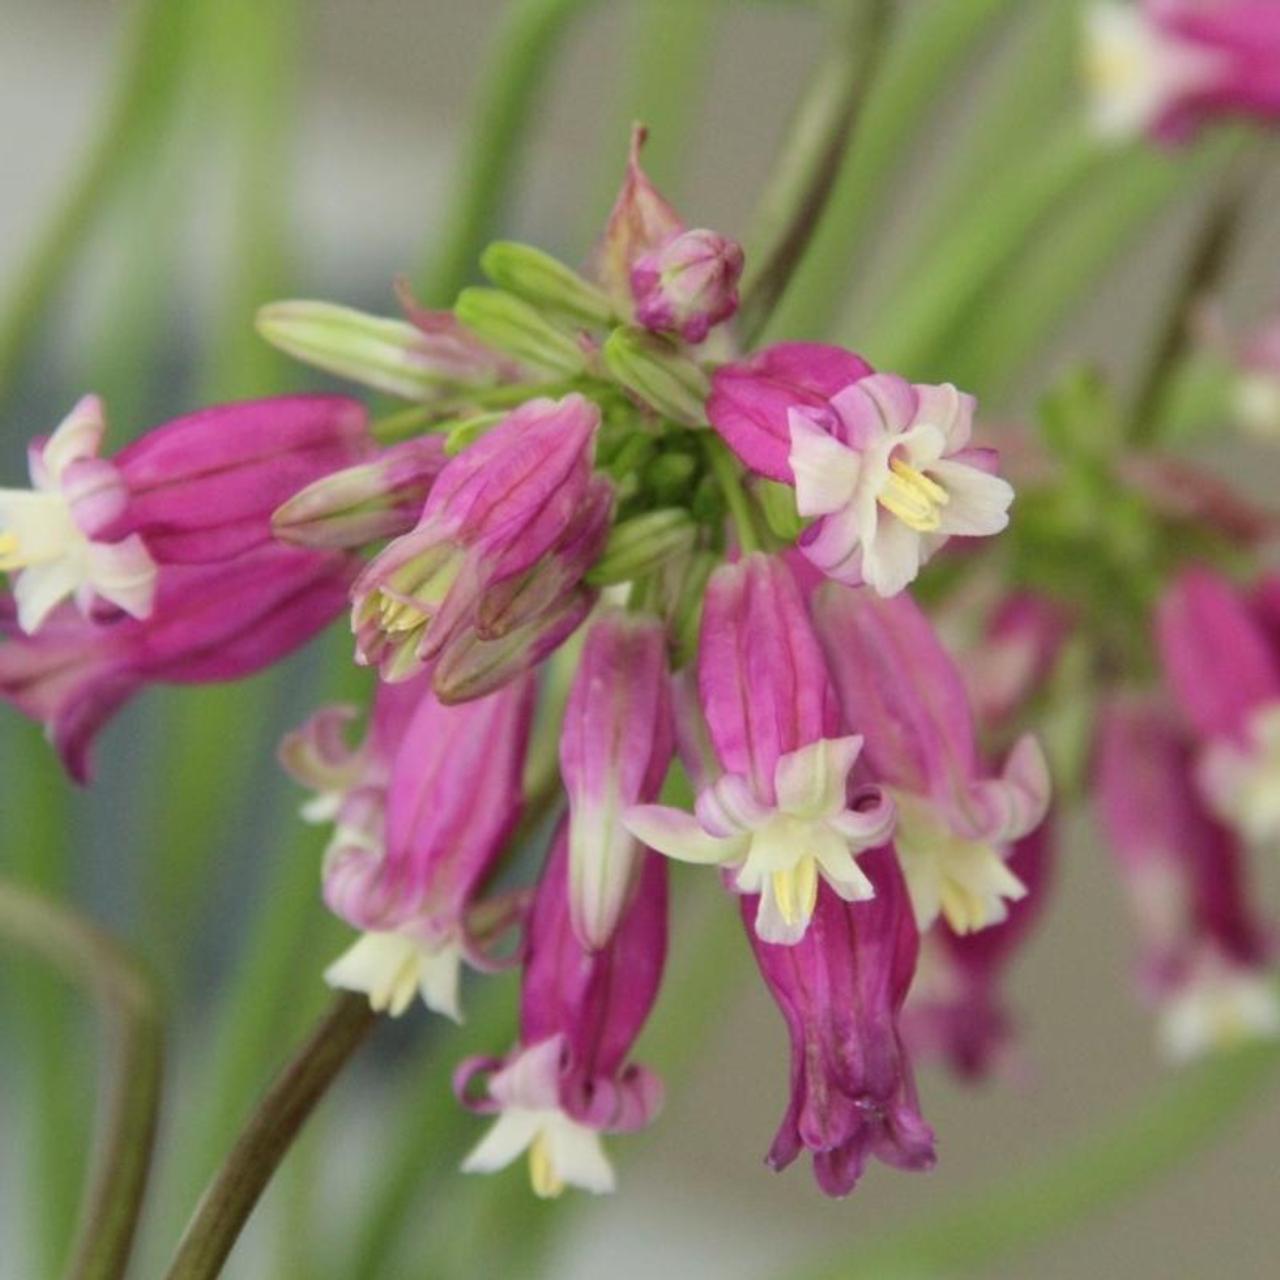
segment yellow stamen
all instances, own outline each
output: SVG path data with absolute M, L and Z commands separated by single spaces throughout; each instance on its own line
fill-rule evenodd
M 539 1131 L 529 1149 L 528 1156 L 531 1185 L 536 1196 L 545 1199 L 556 1198 L 564 1191 L 565 1185 L 555 1168 L 550 1156 L 546 1135 Z
M 379 608 L 381 623 L 384 630 L 391 633 L 411 631 L 420 626 L 426 619 L 427 613 L 414 603 L 385 594 L 380 598 Z
M 25 567 L 25 561 L 20 554 L 20 546 L 17 536 L 10 532 L 0 532 L 0 572 L 12 572 Z
M 942 508 L 951 500 L 946 490 L 930 477 L 899 458 L 893 458 L 889 465 L 890 473 L 878 496 L 879 503 L 909 527 L 919 532 L 934 532 L 940 527 Z
M 802 920 L 806 921 L 811 918 L 816 902 L 818 884 L 817 867 L 813 857 L 804 857 L 794 868 L 772 872 L 772 888 L 779 911 L 785 923 L 791 925 Z

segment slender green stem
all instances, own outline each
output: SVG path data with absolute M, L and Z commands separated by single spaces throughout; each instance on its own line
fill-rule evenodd
M 762 548 L 750 501 L 743 486 L 741 469 L 733 455 L 718 437 L 709 434 L 703 439 L 709 466 L 719 485 L 735 526 L 741 551 L 747 555 Z
M 95 1156 L 82 1202 L 67 1274 L 68 1280 L 117 1280 L 125 1274 L 150 1169 L 161 1092 L 163 1035 L 159 1004 L 151 976 L 125 949 L 87 920 L 42 895 L 8 881 L 0 881 L 0 936 L 35 953 L 93 995 L 108 1034 L 109 1084 L 104 1096 Z
M 787 1271 L 787 1280 L 902 1280 L 927 1276 L 989 1274 L 1001 1262 L 1144 1189 L 1221 1137 L 1226 1126 L 1258 1101 L 1280 1072 L 1280 1047 L 1274 1044 L 1240 1049 L 1175 1075 L 1148 1103 L 1105 1118 L 1098 1128 L 1063 1152 L 1056 1150 L 1040 1163 L 932 1218 L 850 1246 L 850 1255 Z
M 270 1086 L 203 1196 L 181 1240 L 167 1276 L 171 1280 L 211 1280 L 218 1276 L 238 1237 L 270 1179 L 314 1108 L 378 1022 L 365 997 L 344 993 L 336 997 L 315 1029 Z
M 440 244 L 425 275 L 424 296 L 430 305 L 448 306 L 471 276 L 482 248 L 494 234 L 497 219 L 510 194 L 523 152 L 523 143 L 534 119 L 546 79 L 545 72 L 574 20 L 597 0 L 513 0 L 507 9 L 483 75 L 469 139 L 464 149 L 465 160 Z
M 744 283 L 736 327 L 744 344 L 750 345 L 766 325 L 809 246 L 836 182 L 889 25 L 891 6 L 886 0 L 846 0 L 837 38 L 802 100 L 758 209 L 756 230 L 750 242 L 751 272 Z
M 812 337 L 829 333 L 854 279 L 857 259 L 867 242 L 869 225 L 894 171 L 930 106 L 940 98 L 947 82 L 996 19 L 1013 6 L 1016 0 L 930 0 L 892 42 L 877 72 L 851 152 L 841 171 L 806 255 L 769 322 L 768 337 Z

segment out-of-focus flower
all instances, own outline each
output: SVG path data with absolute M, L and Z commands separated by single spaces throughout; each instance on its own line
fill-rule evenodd
M 416 529 L 392 542 L 370 563 L 353 590 L 353 622 L 359 663 L 376 664 L 385 680 L 408 679 L 464 631 L 478 631 L 480 639 L 499 638 L 556 606 L 572 593 L 591 562 L 582 552 L 598 554 L 608 531 L 609 482 L 591 473 L 599 410 L 579 395 L 559 400 L 533 399 L 508 415 L 503 422 L 447 464 L 433 486 Z
M 1205 567 L 1186 570 L 1172 585 L 1158 607 L 1156 619 L 1157 638 L 1165 676 L 1180 709 L 1202 744 L 1196 773 L 1205 796 L 1216 813 L 1252 842 L 1270 844 L 1280 840 L 1280 662 L 1261 621 L 1241 594 L 1224 578 Z
M 1047 812 L 1050 787 L 1046 762 L 1037 741 L 1029 735 L 1017 741 L 1000 776 L 992 776 L 978 753 L 973 717 L 961 673 L 918 606 L 905 594 L 886 600 L 869 591 L 825 583 L 814 596 L 814 617 L 848 725 L 859 729 L 865 740 L 865 763 L 872 776 L 884 783 L 898 808 L 898 823 L 894 838 L 921 930 L 928 928 L 941 913 L 956 932 L 967 933 L 1005 920 L 1009 902 L 1022 897 L 1027 889 L 1007 865 L 1013 843 L 1038 827 Z
M 204 566 L 166 566 L 159 571 L 153 610 L 145 621 L 127 618 L 101 623 L 83 618 L 69 604 L 52 612 L 36 636 L 21 635 L 12 598 L 0 597 L 0 633 L 9 638 L 0 647 L 0 695 L 34 720 L 41 721 L 71 776 L 86 782 L 90 773 L 88 752 L 94 738 L 109 717 L 145 685 L 214 683 L 238 679 L 265 668 L 294 651 L 342 613 L 357 565 L 346 556 L 271 545 L 232 559 Z
M 642 848 L 622 823 L 622 814 L 629 806 L 657 799 L 673 750 L 665 628 L 656 618 L 610 611 L 591 623 L 567 707 L 560 742 L 561 769 L 570 806 L 569 851 L 570 919 L 582 947 L 595 951 L 608 943 L 631 893 Z
M 624 819 L 633 834 L 652 848 L 680 860 L 733 867 L 736 890 L 758 896 L 755 930 L 764 941 L 792 945 L 804 936 L 817 901 L 820 879 L 849 902 L 870 896 L 873 887 L 856 862 L 856 854 L 885 842 L 893 827 L 893 806 L 875 785 L 850 793 L 849 778 L 863 744 L 859 736 L 840 736 L 838 711 L 823 657 L 796 582 L 783 559 L 757 554 L 716 570 L 707 589 L 699 651 L 698 681 L 703 713 L 721 773 L 699 792 L 695 815 L 653 804 L 633 807 Z
M 463 1063 L 454 1079 L 459 1099 L 476 1111 L 498 1114 L 494 1126 L 463 1162 L 465 1172 L 493 1172 L 527 1153 L 533 1190 L 541 1197 L 557 1196 L 568 1184 L 598 1193 L 613 1190 L 615 1178 L 601 1141 L 601 1134 L 636 1130 L 650 1123 L 661 1103 L 661 1084 L 651 1072 L 626 1060 L 657 996 L 665 959 L 667 930 L 667 869 L 662 858 L 645 853 L 634 892 L 608 944 L 600 950 L 584 950 L 570 921 L 568 826 L 562 822 L 537 890 L 529 923 L 521 994 L 519 1046 L 505 1059 L 477 1058 Z M 477 1097 L 471 1086 L 484 1076 L 482 1095 Z
M 812 1152 L 815 1177 L 825 1194 L 842 1197 L 852 1191 L 871 1156 L 901 1169 L 929 1169 L 935 1160 L 933 1132 L 920 1115 L 911 1065 L 899 1033 L 898 1020 L 917 964 L 918 938 L 905 886 L 891 849 L 868 852 L 861 861 L 875 891 L 867 901 L 845 902 L 827 886 L 820 887 L 810 928 L 795 946 L 776 946 L 761 939 L 750 923 L 756 905 L 747 897 L 742 909 L 760 969 L 786 1021 L 791 1039 L 791 1098 L 767 1160 L 774 1169 L 786 1168 L 805 1148 Z
M 1271 0 L 1139 0 L 1135 3 L 1095 3 L 1086 13 L 1086 71 L 1090 89 L 1093 125 L 1100 138 L 1121 141 L 1149 134 L 1165 141 L 1183 141 L 1205 120 L 1236 115 L 1271 121 L 1280 116 L 1280 11 Z
M 631 282 L 637 322 L 649 330 L 676 334 L 686 342 L 697 344 L 706 339 L 712 327 L 731 318 L 738 308 L 738 284 L 744 261 L 741 247 L 733 240 L 707 229 L 686 230 L 638 257 L 631 268 Z
M 149 431 L 109 460 L 98 457 L 106 427 L 98 398 L 85 396 L 49 439 L 34 442 L 29 455 L 33 491 L 0 490 L 0 570 L 16 575 L 14 589 L 21 629 L 33 633 L 62 601 L 72 597 L 87 616 L 98 599 L 137 618 L 147 618 L 153 606 L 158 565 L 208 563 L 237 556 L 271 541 L 270 515 L 281 502 L 318 477 L 360 461 L 371 449 L 365 412 L 357 402 L 338 397 L 294 396 L 214 406 Z
M 336 831 L 324 858 L 324 894 L 330 908 L 364 935 L 325 972 L 330 985 L 368 994 L 372 1008 L 399 1016 L 419 993 L 430 1009 L 460 1021 L 459 974 L 463 958 L 484 968 L 482 952 L 471 939 L 468 918 L 475 895 L 502 853 L 522 807 L 522 780 L 534 695 L 532 676 L 526 676 L 487 697 L 452 708 L 437 701 L 422 677 L 401 685 L 380 685 L 368 740 L 355 752 L 342 753 L 337 746 L 340 728 L 334 709 L 320 714 L 282 744 L 282 760 L 298 780 L 314 788 L 325 803 L 312 815 L 333 818 Z
M 805 556 L 828 576 L 850 585 L 866 583 L 882 596 L 896 595 L 914 579 L 922 566 L 952 535 L 987 536 L 1005 529 L 1014 490 L 995 473 L 995 452 L 970 447 L 974 401 L 951 386 L 913 385 L 893 375 L 874 374 L 839 392 L 825 409 L 796 408 L 790 415 L 791 461 L 800 515 L 819 517 L 799 541 Z
M 1141 950 L 1140 987 L 1160 1012 L 1160 1039 L 1165 1052 L 1179 1061 L 1244 1040 L 1280 1035 L 1280 1003 L 1269 967 L 1272 940 L 1254 916 L 1246 883 L 1244 857 L 1235 836 L 1206 812 L 1193 781 L 1193 749 L 1167 710 L 1154 700 L 1132 697 L 1113 700 L 1101 718 L 1096 767 L 1096 798 L 1099 817 L 1127 887 Z

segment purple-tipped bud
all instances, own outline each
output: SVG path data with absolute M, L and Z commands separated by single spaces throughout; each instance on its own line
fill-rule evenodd
M 593 951 L 583 949 L 570 922 L 568 825 L 562 823 L 540 881 L 529 921 L 521 996 L 520 1045 L 505 1059 L 472 1059 L 461 1065 L 454 1082 L 460 1099 L 473 1109 L 499 1115 L 493 1128 L 463 1162 L 465 1172 L 493 1172 L 527 1152 L 533 1189 L 539 1196 L 557 1196 L 567 1184 L 602 1193 L 614 1189 L 614 1174 L 600 1141 L 602 1134 L 637 1130 L 650 1122 L 661 1104 L 661 1084 L 649 1070 L 626 1061 L 656 999 L 665 960 L 667 935 L 667 871 L 663 859 L 647 854 L 640 868 L 635 890 L 606 948 Z M 471 1087 L 483 1077 L 483 1096 L 477 1097 Z
M 641 255 L 632 266 L 631 281 L 637 323 L 652 331 L 675 334 L 690 344 L 703 342 L 713 327 L 731 318 L 739 306 L 738 284 L 743 268 L 743 251 L 738 243 L 713 231 L 697 229 L 680 233 L 667 242 Z
M 749 923 L 755 904 L 744 898 L 743 912 L 761 973 L 785 1018 L 791 1038 L 791 1100 L 767 1159 L 772 1168 L 784 1169 L 805 1149 L 812 1153 L 815 1178 L 830 1197 L 850 1194 L 872 1156 L 899 1169 L 926 1170 L 935 1162 L 933 1133 L 919 1112 L 911 1064 L 899 1034 L 899 1017 L 916 967 L 918 938 L 905 885 L 891 850 L 879 849 L 864 855 L 863 864 L 876 892 L 868 901 L 845 903 L 826 887 L 821 888 L 809 931 L 795 946 L 784 947 L 762 942 Z
M 569 872 L 571 921 L 579 942 L 591 951 L 608 944 L 632 890 L 643 849 L 622 823 L 622 814 L 629 806 L 657 799 L 673 750 L 665 629 L 657 619 L 612 611 L 602 614 L 590 627 L 566 711 L 560 743 L 561 768 L 570 803 Z

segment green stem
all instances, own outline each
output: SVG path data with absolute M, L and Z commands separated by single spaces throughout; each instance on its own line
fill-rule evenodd
M 575 18 L 597 0 L 513 0 L 507 10 L 483 75 L 469 140 L 464 147 L 465 163 L 439 246 L 425 275 L 424 296 L 429 305 L 449 306 L 473 273 L 480 252 L 493 235 L 499 214 L 511 193 L 528 130 L 535 119 L 547 69 Z
M 69 1280 L 117 1280 L 125 1274 L 150 1169 L 161 1091 L 163 1035 L 158 999 L 150 975 L 115 941 L 78 914 L 41 895 L 7 881 L 0 881 L 0 933 L 9 941 L 36 953 L 80 987 L 92 992 L 109 1035 L 109 1084 L 104 1096 L 96 1153 L 82 1202 L 71 1258 L 65 1273 Z
M 743 486 L 741 469 L 733 455 L 718 437 L 707 434 L 704 438 L 704 446 L 710 469 L 720 487 L 735 526 L 741 551 L 744 555 L 759 551 L 761 544 L 750 501 Z
M 869 94 L 851 154 L 843 166 L 806 255 L 769 323 L 767 336 L 808 338 L 829 333 L 854 277 L 856 260 L 866 243 L 869 223 L 916 129 L 951 77 L 994 21 L 1016 0 L 931 0 L 890 45 Z
M 212 1280 L 217 1277 L 259 1198 L 308 1117 L 378 1021 L 365 997 L 344 993 L 336 997 L 315 1029 L 268 1089 L 196 1208 L 167 1273 L 168 1280 Z
M 787 1271 L 788 1280 L 881 1280 L 991 1273 L 995 1265 L 1140 1191 L 1220 1137 L 1225 1126 L 1258 1100 L 1280 1071 L 1280 1045 L 1244 1047 L 1177 1074 L 1156 1096 L 1137 1108 L 1107 1117 L 1097 1129 L 1069 1148 L 930 1219 L 853 1246 L 853 1256 Z
M 766 325 L 809 246 L 836 183 L 889 23 L 891 6 L 884 0 L 846 0 L 840 31 L 832 51 L 817 72 L 799 108 L 759 206 L 756 231 L 750 242 L 751 271 L 744 284 L 736 326 L 743 344 L 750 345 Z

